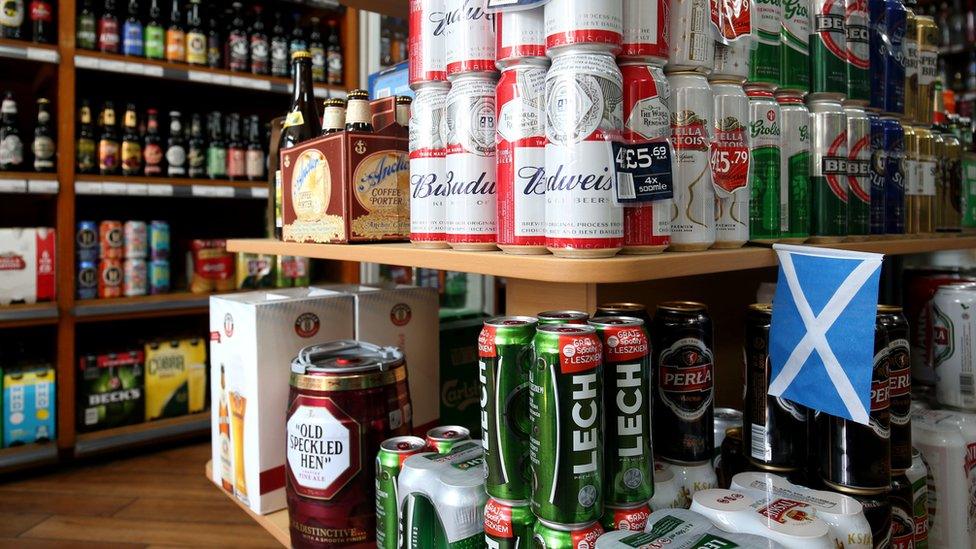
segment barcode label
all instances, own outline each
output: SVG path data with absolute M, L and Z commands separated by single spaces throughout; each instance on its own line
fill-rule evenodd
M 99 414 L 99 408 L 85 408 L 85 416 L 84 420 L 86 425 L 93 425 L 97 423 Z
M 618 188 L 618 198 L 625 199 L 636 199 L 636 193 L 632 174 L 622 172 L 617 174 Z
M 751 458 L 767 462 L 772 459 L 772 452 L 766 436 L 766 429 L 764 425 L 752 424 L 750 433 L 751 441 Z
M 971 373 L 960 373 L 959 379 L 960 387 L 960 394 L 971 397 L 976 395 L 976 387 L 974 387 L 974 375 Z

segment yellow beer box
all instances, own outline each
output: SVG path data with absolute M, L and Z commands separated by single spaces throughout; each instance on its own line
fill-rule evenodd
M 146 389 L 145 408 L 146 421 L 204 411 L 206 404 L 206 386 L 207 380 L 206 357 L 206 346 L 200 338 L 151 342 L 145 345 L 145 385 Z

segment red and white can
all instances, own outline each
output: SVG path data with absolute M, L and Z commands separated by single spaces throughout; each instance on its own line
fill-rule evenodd
M 546 57 L 546 46 L 544 29 L 543 8 L 538 8 L 495 13 L 496 64 L 500 70 L 506 64 L 515 60 L 525 58 Z
M 126 258 L 123 263 L 123 294 L 128 297 L 137 296 L 142 296 L 147 294 L 147 287 L 148 273 L 146 260 L 143 258 Z
M 671 5 L 671 0 L 623 0 L 623 19 L 622 48 L 619 56 L 626 58 L 638 58 L 662 66 L 667 63 L 669 54 L 670 13 Z
M 448 190 L 446 182 L 446 146 L 441 134 L 441 128 L 449 85 L 445 82 L 425 85 L 418 88 L 411 106 L 411 117 L 409 127 L 409 154 L 411 197 L 410 202 L 410 239 L 415 246 L 425 248 L 447 248 L 445 227 L 446 205 Z
M 496 250 L 496 193 L 495 96 L 496 79 L 492 73 L 466 73 L 458 76 L 446 97 L 443 135 L 446 146 L 446 175 L 447 193 L 445 223 L 446 240 L 452 248 L 462 250 Z
M 408 77 L 411 87 L 426 82 L 446 80 L 445 37 L 447 14 L 445 10 L 445 0 L 409 0 L 409 35 L 408 40 L 409 60 Z
M 116 220 L 102 220 L 99 225 L 99 257 L 105 259 L 122 259 L 124 251 L 124 241 L 123 222 Z
M 713 28 L 710 17 L 710 0 L 683 0 L 675 3 L 669 22 L 670 30 L 668 37 L 669 50 L 667 67 L 668 71 L 694 71 L 707 74 L 712 70 L 714 62 Z
M 614 201 L 615 173 L 612 142 L 619 137 L 622 127 L 622 76 L 612 54 L 564 47 L 553 58 L 552 66 L 547 74 L 545 99 L 547 116 L 545 160 L 546 190 L 546 246 L 553 254 L 563 257 L 589 258 L 610 257 L 616 254 L 623 246 L 623 211 Z
M 548 254 L 545 244 L 545 111 L 544 99 L 548 60 L 528 58 L 506 67 L 502 72 L 496 90 L 496 148 L 496 159 L 498 192 L 497 205 L 497 244 L 504 252 L 515 254 Z
M 444 22 L 444 35 L 446 55 L 446 68 L 448 77 L 452 78 L 463 73 L 476 72 L 496 71 L 495 56 L 495 15 L 484 12 L 482 0 L 445 0 L 446 14 Z
M 710 166 L 710 136 L 714 110 L 712 90 L 704 75 L 696 72 L 668 73 L 668 79 L 671 86 L 671 137 L 674 150 L 674 164 L 673 181 L 675 206 L 672 210 L 670 251 L 699 251 L 711 247 L 715 241 L 715 197 Z
M 124 243 L 124 258 L 145 258 L 148 254 L 148 231 L 147 224 L 143 221 L 131 220 L 125 222 L 123 227 Z
M 590 44 L 606 45 L 613 53 L 619 51 L 622 40 L 623 26 L 622 19 L 623 15 L 622 0 L 550 0 L 544 7 L 544 20 L 547 47 L 551 57 L 554 49 L 568 46 Z
M 123 267 L 122 260 L 115 258 L 103 258 L 99 264 L 98 295 L 99 299 L 121 297 L 123 292 Z
M 657 141 L 666 141 L 670 134 L 670 113 L 668 106 L 670 95 L 670 86 L 661 68 L 655 65 L 638 61 L 620 63 L 623 82 L 623 108 L 624 124 L 622 140 L 628 143 L 637 143 Z M 670 240 L 670 217 L 672 200 L 659 200 L 652 203 L 624 207 L 624 241 L 622 254 L 643 254 L 660 253 L 668 247 Z
M 728 43 L 727 45 L 715 40 L 714 47 L 714 63 L 712 71 L 709 76 L 709 81 L 723 80 L 744 83 L 749 76 L 750 62 L 750 51 L 752 47 L 752 40 L 748 37 L 743 37 Z
M 749 128 L 750 120 L 750 99 L 740 82 L 721 80 L 709 82 L 713 94 L 714 112 L 710 156 L 712 176 L 716 198 L 715 248 L 730 249 L 742 247 L 750 239 L 750 190 L 749 186 L 750 146 Z

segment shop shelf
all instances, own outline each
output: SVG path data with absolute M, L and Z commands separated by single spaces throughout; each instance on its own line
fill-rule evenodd
M 79 322 L 113 320 L 204 313 L 208 310 L 208 306 L 210 294 L 206 294 L 186 292 L 178 292 L 165 294 L 114 298 L 77 300 L 72 312 Z
M 199 413 L 173 418 L 164 419 L 89 433 L 81 433 L 77 435 L 74 451 L 76 458 L 124 448 L 146 445 L 162 441 L 190 437 L 204 434 L 209 432 L 211 425 L 211 418 L 209 410 Z
M 362 10 L 375 12 L 384 15 L 406 19 L 408 16 L 408 2 L 401 2 L 385 0 L 337 0 L 342 4 L 349 7 Z
M 264 515 L 256 513 L 239 501 L 233 494 L 229 494 L 225 491 L 214 487 L 236 504 L 256 522 L 267 531 L 279 542 L 286 547 L 291 547 L 290 540 L 288 516 L 288 512 L 287 508 L 271 513 Z M 205 466 L 205 473 L 207 478 L 212 481 L 212 462 L 208 461 Z
M 58 458 L 58 452 L 56 444 L 52 442 L 30 444 L 0 449 L 0 473 L 4 473 L 19 469 L 50 463 L 56 462 Z
M 52 45 L 40 44 L 18 40 L 0 39 L 0 57 L 15 59 L 29 60 L 47 63 L 58 63 L 60 59 L 57 46 Z
M 74 184 L 76 195 L 106 195 L 129 196 L 172 197 L 266 199 L 268 195 L 267 182 L 231 181 L 179 178 L 131 176 L 78 175 Z
M 4 306 L 0 306 L 0 328 L 9 328 L 39 325 L 48 325 L 57 323 L 59 313 L 55 302 L 43 302 L 34 304 L 23 304 Z
M 51 173 L 15 172 L 0 172 L 0 193 L 9 194 L 31 194 L 50 195 L 57 194 L 59 189 L 59 183 L 55 174 Z

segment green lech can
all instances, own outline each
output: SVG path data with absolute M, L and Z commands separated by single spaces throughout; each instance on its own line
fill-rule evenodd
M 811 193 L 812 197 L 811 242 L 839 242 L 847 236 L 847 216 L 848 192 L 846 116 L 840 102 L 831 100 L 815 100 L 808 103 L 811 114 Z
M 538 518 L 554 523 L 576 526 L 588 525 L 601 517 L 603 506 L 603 460 L 604 442 L 602 345 L 591 325 L 546 325 L 538 327 L 534 341 L 535 361 L 530 371 L 530 398 L 529 409 L 532 425 L 530 440 L 530 458 L 533 481 L 531 496 L 532 509 Z
M 395 549 L 399 548 L 398 528 L 397 481 L 403 462 L 408 456 L 427 451 L 425 440 L 414 436 L 399 436 L 385 440 L 381 444 L 376 461 L 376 540 L 378 549 Z
M 810 98 L 842 100 L 847 94 L 847 53 L 845 23 L 845 0 L 810 0 L 813 13 L 811 34 L 809 44 L 811 81 Z
M 801 94 L 794 92 L 783 92 L 775 95 L 780 107 L 781 133 L 780 205 L 780 240 L 787 242 L 804 242 L 809 235 L 810 227 L 809 197 L 810 175 L 810 113 L 803 101 Z
M 782 75 L 779 90 L 805 93 L 809 91 L 810 85 L 809 45 L 810 23 L 810 0 L 783 0 L 783 15 L 780 33 L 781 43 L 781 67 Z
M 585 324 L 589 318 L 589 314 L 579 311 L 567 310 L 544 311 L 537 315 L 539 325 L 577 324 Z
M 533 543 L 533 549 L 578 549 L 595 547 L 597 538 L 605 531 L 598 521 L 574 527 L 546 521 L 539 519 L 534 526 Z
M 538 320 L 532 317 L 508 316 L 486 320 L 478 339 L 479 361 L 479 376 L 481 388 L 481 426 L 486 468 L 485 488 L 489 495 L 506 500 L 528 500 L 531 482 L 528 459 L 531 422 L 529 415 L 529 371 L 532 365 L 532 342 Z
M 781 132 L 780 109 L 772 93 L 768 90 L 750 85 L 745 88 L 749 100 L 749 140 L 751 160 L 750 197 L 750 240 L 766 241 L 778 239 L 781 231 L 780 210 Z
M 427 446 L 429 450 L 438 452 L 440 454 L 446 454 L 451 452 L 457 443 L 470 440 L 470 431 L 466 427 L 455 425 L 448 425 L 435 427 L 427 431 L 426 436 Z
M 870 234 L 870 211 L 871 207 L 870 184 L 870 164 L 871 160 L 870 135 L 870 121 L 863 107 L 844 105 L 847 127 L 848 159 L 848 235 L 866 236 Z
M 527 500 L 517 501 L 489 498 L 484 510 L 484 535 L 487 546 L 493 549 L 526 549 L 530 546 L 533 535 L 533 529 L 536 519 Z
M 869 103 L 870 95 L 870 57 L 868 23 L 867 0 L 846 0 L 845 11 L 845 26 L 847 61 L 847 100 L 844 105 L 853 104 L 865 106 Z
M 751 50 L 750 57 L 748 81 L 752 84 L 761 84 L 770 88 L 775 88 L 780 85 L 782 76 L 781 71 L 781 65 L 782 61 L 780 32 L 784 14 L 782 0 L 755 0 L 756 9 L 754 14 L 758 40 Z

